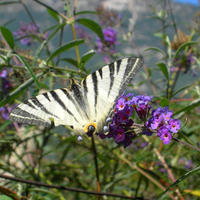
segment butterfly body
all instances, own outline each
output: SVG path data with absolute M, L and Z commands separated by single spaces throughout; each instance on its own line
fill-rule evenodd
M 51 123 L 51 119 L 53 119 L 55 126 L 62 125 L 66 125 L 73 126 L 74 132 L 79 135 L 83 134 L 89 131 L 101 133 L 105 133 L 109 130 L 108 125 L 113 115 L 116 102 L 122 94 L 126 88 L 143 64 L 142 58 L 126 58 L 110 64 L 96 71 L 89 75 L 80 83 L 72 79 L 70 84 L 70 88 L 57 89 L 37 96 L 28 100 L 14 108 L 9 116 L 9 120 L 18 122 L 45 126 L 50 127 Z

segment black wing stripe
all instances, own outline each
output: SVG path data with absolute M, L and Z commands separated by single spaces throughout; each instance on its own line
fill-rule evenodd
M 117 74 L 118 74 L 120 69 L 121 63 L 123 61 L 119 60 L 117 62 Z
M 102 68 L 98 70 L 99 74 L 101 78 L 102 79 L 103 79 Z
M 113 86 L 114 80 L 114 71 L 115 71 L 114 67 L 114 63 L 110 63 L 112 64 L 109 64 L 110 78 L 110 84 L 108 94 L 108 98 L 109 96 Z
M 96 72 L 95 72 L 93 73 L 92 74 L 93 88 L 94 92 L 94 96 L 95 102 L 94 103 L 95 111 L 96 113 L 96 109 L 98 94 L 98 85 L 97 87 L 98 83 Z
M 23 103 L 36 110 L 38 109 L 29 101 L 31 100 L 28 100 Z
M 18 107 L 16 107 L 12 112 L 10 116 L 9 114 L 9 120 L 18 122 L 19 123 L 23 123 L 34 124 L 43 126 L 50 127 L 51 123 L 49 123 L 45 121 L 37 116 L 30 113 Z
M 50 97 L 49 99 L 48 93 L 43 93 L 42 95 L 50 102 L 51 102 Z
M 50 112 L 45 108 L 43 104 L 41 104 L 39 100 L 38 101 L 37 97 L 34 97 L 34 98 L 27 100 L 30 101 L 36 105 L 38 107 L 47 114 L 54 116 L 56 116 L 54 114 Z
M 83 110 L 82 107 L 85 108 L 86 107 L 85 102 L 84 103 L 82 99 L 82 101 L 78 98 L 77 100 L 76 97 L 74 101 L 74 99 L 69 93 L 66 89 L 62 88 L 61 91 L 67 96 L 68 100 L 72 102 L 75 106 L 77 111 L 80 113 L 82 112 L 80 111 L 85 111 L 85 115 L 87 116 L 88 120 L 89 118 L 84 108 Z M 81 94 L 81 96 L 83 100 L 83 96 Z M 79 105 L 77 103 L 78 101 Z
M 86 79 L 84 79 L 83 82 L 84 93 L 84 97 L 86 100 L 87 102 L 87 97 L 88 89 Z
M 66 112 L 72 116 L 73 116 L 73 117 L 77 122 L 77 120 L 71 111 L 67 108 L 63 102 L 59 97 L 55 91 L 50 91 L 49 93 L 51 94 L 54 99 Z

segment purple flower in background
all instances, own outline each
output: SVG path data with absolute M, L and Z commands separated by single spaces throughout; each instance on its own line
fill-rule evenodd
M 15 38 L 20 39 L 20 42 L 24 45 L 31 46 L 36 40 L 32 37 L 35 36 L 36 36 L 44 40 L 45 39 L 48 37 L 49 33 L 49 31 L 48 31 L 43 34 L 44 33 L 40 32 L 39 25 L 32 23 L 34 22 L 28 23 L 26 23 L 20 22 L 20 26 L 18 30 L 12 33 L 17 37 Z
M 121 14 L 109 9 L 108 9 L 103 6 L 98 7 L 96 10 L 99 14 L 98 15 L 98 16 L 100 19 L 100 23 L 105 26 L 112 26 L 110 27 L 116 26 L 120 26 L 122 22 L 122 16 Z
M 7 77 L 7 73 L 6 69 L 3 69 L 0 73 L 0 77 L 2 78 L 6 78 Z
M 108 56 L 104 56 L 104 60 L 107 64 L 111 63 L 111 62 Z
M 79 38 L 85 39 L 87 41 L 91 40 L 91 35 L 85 31 L 85 29 L 77 25 L 75 25 L 76 33 L 77 34 Z
M 12 86 L 10 82 L 10 81 L 5 78 L 2 78 L 2 89 L 4 94 L 8 94 L 10 90 L 11 88 L 12 90 Z
M 0 122 L 1 120 L 1 119 L 6 120 L 8 120 L 9 113 L 13 108 L 17 106 L 17 104 L 12 105 L 14 106 L 4 107 L 5 106 L 1 107 L 0 108 Z
M 100 53 L 108 52 L 112 54 L 116 52 L 115 46 L 120 44 L 121 43 L 117 42 L 117 30 L 116 32 L 113 28 L 109 27 L 107 29 L 103 30 L 104 39 L 105 41 L 105 45 L 98 36 L 96 39 L 97 47 L 97 51 Z
M 174 61 L 174 66 L 172 66 L 170 70 L 172 73 L 175 72 L 179 71 L 180 70 L 184 73 L 186 74 L 188 71 L 192 73 L 193 76 L 196 76 L 197 74 L 198 73 L 194 70 L 196 69 L 191 67 L 195 64 L 196 61 L 195 61 L 193 53 L 191 53 L 187 56 L 184 56 L 180 58 L 175 58 Z

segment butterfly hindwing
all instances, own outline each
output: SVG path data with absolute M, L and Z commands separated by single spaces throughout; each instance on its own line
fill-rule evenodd
M 56 127 L 57 126 L 61 124 L 64 125 L 72 125 L 80 121 L 81 123 L 81 118 L 79 114 L 75 104 L 70 100 L 71 98 L 70 92 L 68 89 L 65 88 L 61 89 L 57 89 L 37 96 L 33 98 L 29 99 L 12 110 L 12 111 L 9 116 L 9 120 L 14 121 L 21 123 L 25 123 L 45 126 L 50 128 L 51 122 L 50 118 L 54 119 L 54 123 Z

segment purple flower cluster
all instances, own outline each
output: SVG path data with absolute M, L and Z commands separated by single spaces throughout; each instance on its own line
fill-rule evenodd
M 9 115 L 9 113 L 6 107 L 0 107 L 0 115 L 3 120 L 7 120 Z
M 160 139 L 161 141 L 162 139 L 164 144 L 168 144 L 172 138 L 172 134 L 175 133 L 177 133 L 180 128 L 181 128 L 181 124 L 179 120 L 177 119 L 172 119 L 173 112 L 169 110 L 168 111 L 168 107 L 165 107 L 163 108 L 160 107 L 152 111 L 152 116 L 146 123 L 146 127 L 148 127 L 155 130 L 158 130 L 157 135 Z M 148 136 L 148 131 L 147 131 L 142 134 L 147 134 Z
M 100 20 L 100 23 L 105 26 L 112 26 L 110 27 L 116 26 L 120 26 L 122 22 L 122 18 L 121 14 L 114 11 L 109 10 L 111 9 L 106 9 L 105 7 L 101 6 L 97 8 L 96 11 L 99 12 L 98 18 L 99 16 Z
M 7 68 L 3 68 L 2 72 L 1 70 L 0 73 L 1 82 L 1 86 L 3 93 L 3 94 L 7 94 L 12 88 L 12 84 L 10 82 L 7 77 L 8 73 L 6 69 Z
M 151 101 L 152 97 L 153 99 L 152 95 L 151 97 L 149 96 L 139 95 L 137 96 L 132 98 L 131 101 L 132 104 L 135 109 L 136 112 L 139 117 L 142 121 L 146 121 L 147 117 L 148 117 L 151 106 L 147 104 Z
M 27 23 L 23 24 L 23 22 L 20 22 L 20 26 L 18 30 L 12 33 L 16 36 L 16 38 L 20 39 L 20 42 L 24 45 L 31 46 L 34 42 L 33 36 L 37 36 L 42 39 L 47 39 L 49 32 L 47 32 L 43 34 L 40 32 L 39 27 L 39 26 L 31 22 L 32 23 Z
M 193 57 L 193 53 L 189 54 L 186 58 L 186 56 L 182 57 L 184 58 L 182 59 L 177 58 L 174 60 L 176 64 L 175 65 L 171 67 L 170 71 L 173 72 L 180 70 L 181 70 L 186 74 L 189 70 L 192 73 L 193 77 L 197 76 L 197 72 L 196 72 L 195 68 L 191 68 L 191 66 L 195 64 L 195 59 Z
M 110 138 L 114 138 L 114 141 L 119 145 L 123 145 L 124 147 L 125 148 L 131 144 L 133 139 L 137 136 L 131 128 L 133 121 L 131 118 L 133 114 L 134 109 L 135 107 L 136 112 L 139 113 L 139 117 L 143 120 L 147 118 L 149 112 L 150 106 L 148 106 L 148 102 L 154 97 L 152 97 L 141 95 L 132 98 L 133 94 L 124 95 L 124 93 L 116 103 L 116 105 L 113 118 L 111 123 L 109 126 L 109 131 L 108 135 L 100 134 L 99 135 L 101 139 L 103 139 L 107 137 Z M 132 97 L 130 100 L 127 98 Z
M 11 89 L 12 89 L 12 85 L 9 80 L 7 76 L 8 76 L 8 72 L 9 72 L 8 68 L 3 68 L 0 72 L 0 80 L 1 84 L 0 97 L 2 97 L 2 99 L 4 95 L 8 94 Z M 13 109 L 12 107 L 0 107 L 0 124 L 3 120 L 4 121 L 8 119 L 9 111 Z M 1 101 L 1 98 L 0 99 Z
M 107 29 L 103 30 L 104 37 L 105 41 L 106 44 L 103 43 L 100 38 L 97 37 L 96 41 L 97 43 L 97 50 L 100 54 L 101 53 L 109 52 L 109 54 L 112 54 L 116 52 L 115 46 L 120 44 L 121 43 L 117 42 L 117 30 L 116 32 L 113 28 L 109 27 Z
M 109 138 L 114 138 L 114 141 L 119 145 L 121 145 L 121 143 L 124 147 L 125 148 L 131 144 L 132 142 L 132 140 L 135 136 L 134 132 L 129 130 L 132 124 L 133 124 L 133 120 L 130 118 L 133 114 L 133 107 L 131 106 L 131 102 L 127 98 L 133 96 L 133 94 L 129 94 L 127 95 L 122 95 L 120 99 L 116 102 L 115 112 L 113 117 L 112 122 L 109 126 L 109 132 L 107 136 Z
M 90 41 L 91 39 L 91 35 L 85 31 L 85 29 L 77 25 L 75 25 L 76 33 L 80 39 L 81 38 L 84 39 L 86 41 Z

